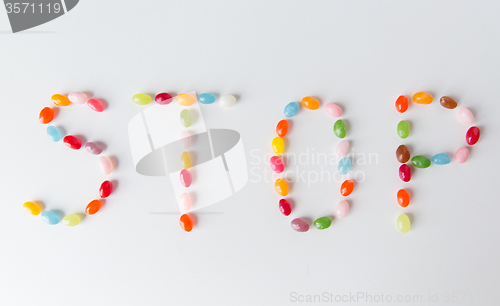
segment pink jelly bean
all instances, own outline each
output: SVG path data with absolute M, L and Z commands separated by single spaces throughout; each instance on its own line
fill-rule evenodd
M 180 173 L 180 181 L 183 186 L 187 188 L 188 187 L 191 185 L 192 181 L 192 177 L 190 172 L 188 171 L 190 170 L 182 169 Z
M 399 175 L 402 181 L 407 182 L 409 182 L 411 179 L 411 169 L 408 165 L 404 164 L 402 164 L 399 169 Z
M 100 168 L 105 175 L 108 175 L 113 171 L 114 167 L 112 162 L 108 157 L 102 156 L 99 159 Z
M 334 117 L 339 117 L 342 115 L 342 111 L 340 107 L 337 105 L 333 103 L 328 103 L 325 105 L 325 109 L 328 114 Z
M 280 157 L 276 156 L 272 156 L 274 157 L 271 157 L 270 162 L 272 170 L 277 173 L 280 173 L 284 171 L 284 165 Z
M 458 149 L 455 155 L 455 160 L 459 163 L 464 163 L 468 158 L 469 153 L 469 149 L 467 147 L 463 147 L 459 149 Z
M 349 210 L 349 204 L 346 202 L 348 201 L 343 200 L 338 203 L 336 209 L 336 213 L 338 218 L 344 218 L 347 214 Z
M 467 124 L 472 124 L 474 121 L 474 117 L 472 113 L 469 109 L 465 108 L 461 108 L 458 112 L 459 119 L 464 123 Z
M 179 199 L 179 202 L 180 206 L 183 211 L 187 211 L 191 208 L 192 204 L 192 201 L 190 195 L 186 193 L 182 193 Z
M 309 224 L 304 220 L 299 218 L 297 218 L 291 221 L 291 225 L 292 229 L 298 232 L 307 232 L 309 228 Z
M 336 153 L 338 156 L 340 158 L 344 157 L 347 153 L 349 149 L 349 142 L 345 140 L 339 143 L 336 148 Z
M 103 150 L 99 145 L 93 142 L 88 142 L 87 144 L 86 142 L 85 148 L 88 152 L 92 154 L 97 155 L 101 154 Z
M 89 99 L 87 102 L 87 106 L 88 104 L 89 108 L 97 112 L 102 112 L 104 109 L 104 105 L 100 100 L 96 99 Z
M 68 93 L 68 98 L 70 101 L 71 102 L 77 104 L 82 104 L 86 102 L 87 102 L 88 99 L 85 93 L 79 92 L 73 92 L 69 94 Z

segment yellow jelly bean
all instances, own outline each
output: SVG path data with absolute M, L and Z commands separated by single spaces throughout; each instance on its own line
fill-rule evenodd
M 287 182 L 284 180 L 280 178 L 275 181 L 275 189 L 278 194 L 282 196 L 287 196 L 289 191 Z
M 412 98 L 415 103 L 424 104 L 431 104 L 433 100 L 433 96 L 428 93 L 424 92 L 418 92 L 414 94 Z
M 318 100 L 316 98 L 309 96 L 305 96 L 301 101 L 302 105 L 306 108 L 309 109 L 314 110 L 318 109 L 320 105 Z
M 176 99 L 179 104 L 183 106 L 188 106 L 192 105 L 195 101 L 196 100 L 194 96 L 190 94 L 182 93 L 184 94 L 179 94 Z
M 81 220 L 80 216 L 76 214 L 69 214 L 71 215 L 66 215 L 62 220 L 62 224 L 63 224 L 70 227 L 75 226 L 79 224 Z
M 23 209 L 28 213 L 32 214 L 33 215 L 39 215 L 41 211 L 41 207 L 37 203 L 31 202 L 25 202 L 23 205 Z
M 283 138 L 279 137 L 275 137 L 272 141 L 272 148 L 275 153 L 279 155 L 283 153 L 285 147 Z
M 411 226 L 409 218 L 406 214 L 401 214 L 397 219 L 397 226 L 399 230 L 403 233 L 407 233 L 410 229 Z
M 180 160 L 181 164 L 184 169 L 188 169 L 191 168 L 192 164 L 192 160 L 190 154 L 187 152 L 183 152 L 181 155 Z
M 54 104 L 58 106 L 67 106 L 71 103 L 67 96 L 66 96 L 59 94 L 56 94 L 52 95 L 51 99 Z

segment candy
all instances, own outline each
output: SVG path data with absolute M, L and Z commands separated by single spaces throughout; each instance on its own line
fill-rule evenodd
M 216 98 L 217 97 L 213 94 L 209 93 L 203 93 L 198 96 L 198 98 L 199 102 L 203 104 L 211 104 L 215 102 Z
M 113 170 L 114 168 L 113 162 L 108 157 L 102 156 L 99 158 L 99 162 L 101 170 L 105 175 L 109 175 Z
M 89 99 L 87 102 L 88 107 L 93 110 L 97 112 L 102 112 L 104 109 L 104 105 L 101 100 L 95 99 Z
M 61 140 L 62 138 L 62 132 L 56 127 L 52 126 L 48 126 L 46 131 L 49 138 L 50 139 L 55 142 L 57 142 Z
M 81 104 L 85 103 L 88 99 L 86 94 L 81 92 L 73 92 L 69 94 L 68 93 L 68 98 L 71 103 L 80 104 Z
M 308 109 L 314 110 L 318 109 L 320 105 L 317 99 L 313 97 L 307 96 L 303 98 L 301 102 L 304 107 Z
M 192 204 L 192 201 L 190 195 L 186 193 L 184 193 L 180 195 L 179 200 L 180 205 L 183 211 L 187 211 L 191 208 Z
M 410 197 L 408 192 L 404 189 L 400 189 L 397 193 L 397 197 L 398 203 L 401 207 L 406 207 L 409 205 L 410 201 Z
M 476 144 L 479 139 L 480 135 L 480 130 L 478 127 L 474 126 L 470 128 L 469 129 L 466 134 L 466 140 L 467 144 L 472 145 Z
M 352 192 L 354 188 L 354 182 L 351 180 L 346 180 L 341 184 L 340 191 L 341 195 L 345 197 L 349 196 Z
M 349 205 L 346 200 L 345 202 L 344 200 L 338 203 L 336 209 L 336 214 L 338 218 L 344 218 L 347 214 L 349 210 Z
M 411 156 L 409 149 L 404 145 L 400 145 L 397 149 L 396 151 L 396 155 L 397 159 L 400 163 L 407 163 Z
M 180 218 L 179 224 L 180 222 L 180 227 L 187 232 L 189 232 L 192 230 L 193 226 L 193 221 L 189 215 L 185 214 L 183 214 Z
M 232 95 L 224 95 L 220 98 L 219 102 L 220 106 L 225 107 L 229 107 L 235 104 L 236 102 L 236 98 Z
M 460 108 L 458 112 L 459 120 L 466 124 L 472 124 L 474 121 L 474 117 L 472 113 L 469 109 L 465 108 Z
M 349 149 L 349 142 L 345 140 L 338 143 L 338 144 L 336 148 L 336 152 L 337 156 L 341 158 L 344 157 L 347 153 Z
M 336 121 L 333 127 L 334 134 L 339 138 L 343 138 L 345 137 L 347 132 L 347 128 L 346 123 L 342 120 L 340 119 Z
M 283 137 L 287 134 L 289 125 L 289 123 L 286 119 L 279 121 L 276 127 L 276 132 L 278 136 Z
M 279 204 L 279 209 L 282 214 L 286 216 L 289 216 L 291 212 L 291 206 L 289 202 L 285 199 L 280 199 Z
M 103 150 L 99 145 L 93 142 L 88 142 L 87 144 L 86 142 L 85 148 L 88 152 L 92 154 L 97 155 L 101 154 Z
M 190 94 L 184 93 L 183 94 L 179 94 L 176 99 L 179 105 L 185 106 L 189 106 L 193 104 L 196 100 L 194 96 Z
M 68 226 L 72 227 L 77 225 L 80 223 L 81 219 L 79 215 L 75 214 L 69 214 L 71 215 L 66 215 L 62 220 L 62 224 Z
M 406 214 L 401 214 L 397 219 L 397 226 L 399 230 L 403 233 L 407 233 L 410 229 L 411 226 L 409 218 Z
M 411 168 L 406 164 L 402 164 L 399 169 L 399 176 L 401 180 L 405 182 L 409 182 L 411 179 Z
M 41 210 L 41 209 L 40 205 L 34 202 L 25 202 L 23 205 L 23 209 L 28 213 L 32 215 L 36 215 L 40 214 Z
M 345 175 L 346 174 L 350 171 L 351 167 L 351 161 L 349 157 L 344 157 L 339 161 L 338 166 L 338 171 L 341 175 Z
M 141 93 L 133 95 L 132 100 L 135 104 L 142 105 L 146 105 L 150 103 L 152 99 L 151 96 L 150 96 L 146 94 L 142 94 Z
M 159 104 L 160 105 L 166 105 L 170 104 L 173 100 L 173 98 L 171 94 L 164 92 L 160 92 L 162 93 L 158 93 L 155 97 L 155 102 Z
M 458 149 L 456 153 L 455 154 L 455 160 L 459 163 L 464 163 L 468 158 L 469 153 L 469 149 L 467 147 L 463 147 L 459 149 Z
M 63 142 L 70 148 L 76 150 L 80 149 L 82 145 L 81 141 L 76 137 L 71 135 L 70 135 L 63 137 Z
M 325 217 L 321 217 L 317 219 L 313 222 L 313 224 L 316 228 L 321 230 L 326 229 L 331 226 L 332 220 L 330 217 L 326 216 Z
M 179 135 L 179 139 L 180 137 L 182 144 L 181 142 L 182 147 L 184 150 L 190 147 L 192 143 L 192 141 L 191 134 L 187 131 L 182 131 Z
M 277 156 L 273 156 L 270 160 L 270 164 L 273 171 L 277 173 L 280 173 L 284 171 L 284 165 L 281 159 Z
M 85 210 L 86 214 L 91 215 L 92 215 L 98 212 L 102 205 L 102 202 L 99 200 L 93 200 L 87 205 Z
M 449 155 L 445 153 L 441 153 L 434 155 L 431 160 L 432 160 L 432 163 L 439 165 L 443 165 L 447 164 L 451 162 L 451 159 Z
M 458 105 L 456 101 L 450 97 L 446 96 L 442 96 L 440 100 L 440 104 L 444 107 L 448 109 L 455 109 L 457 106 Z
M 408 104 L 408 99 L 406 96 L 402 95 L 398 97 L 395 103 L 396 110 L 400 113 L 404 113 L 408 108 L 409 102 Z
M 180 173 L 180 181 L 183 186 L 187 188 L 188 187 L 191 185 L 192 181 L 192 176 L 189 170 L 183 169 Z
M 192 167 L 192 159 L 189 153 L 185 151 L 181 154 L 180 160 L 181 166 L 186 170 Z
M 286 105 L 284 111 L 284 115 L 288 118 L 292 117 L 298 112 L 299 108 L 299 104 L 296 102 L 290 102 L 290 103 Z
M 424 104 L 428 104 L 432 103 L 433 99 L 433 98 L 429 93 L 423 92 L 418 92 L 414 94 L 412 98 L 415 103 Z
M 417 155 L 412 158 L 411 161 L 414 166 L 418 168 L 427 168 L 431 165 L 431 161 L 430 159 L 426 157 L 421 155 Z
M 52 225 L 58 224 L 61 220 L 60 216 L 56 213 L 52 211 L 45 211 L 41 213 L 41 217 L 44 222 L 49 224 Z
M 180 114 L 180 117 L 181 123 L 184 127 L 188 127 L 192 125 L 193 121 L 193 117 L 191 112 L 187 109 L 183 109 Z
M 278 194 L 282 196 L 287 196 L 289 191 L 287 182 L 284 180 L 280 178 L 275 181 L 275 189 Z
M 309 225 L 305 220 L 298 218 L 295 219 L 291 221 L 291 225 L 292 229 L 298 232 L 307 232 L 309 229 Z
M 272 141 L 272 148 L 275 153 L 279 155 L 283 153 L 284 149 L 284 142 L 283 138 L 279 137 L 275 137 Z
M 111 193 L 113 189 L 113 186 L 111 182 L 106 180 L 101 185 L 99 189 L 99 193 L 101 198 L 107 198 Z
M 70 101 L 66 96 L 58 94 L 53 94 L 55 95 L 52 95 L 51 99 L 54 104 L 58 106 L 67 106 L 72 103 Z
M 400 138 L 404 139 L 408 137 L 410 132 L 410 126 L 408 122 L 403 120 L 399 122 L 397 127 L 397 131 Z
M 342 114 L 342 109 L 337 105 L 333 103 L 327 103 L 325 106 L 325 110 L 330 116 L 335 117 L 340 117 Z
M 47 124 L 51 122 L 53 120 L 54 116 L 54 111 L 53 109 L 48 107 L 45 107 L 40 111 L 39 116 L 39 121 L 43 124 Z

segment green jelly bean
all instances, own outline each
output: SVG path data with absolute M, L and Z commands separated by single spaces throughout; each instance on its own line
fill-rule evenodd
M 152 100 L 151 96 L 150 96 L 146 94 L 142 94 L 141 93 L 133 95 L 132 100 L 135 104 L 141 105 L 145 105 L 149 104 Z
M 340 119 L 336 121 L 333 127 L 333 130 L 336 136 L 340 138 L 344 138 L 345 137 L 347 132 L 347 128 L 346 123 L 342 120 Z
M 401 121 L 400 121 L 397 127 L 398 134 L 400 138 L 404 139 L 408 137 L 410 132 L 410 126 L 408 122 L 403 120 Z
M 314 226 L 318 229 L 323 230 L 321 229 L 326 229 L 331 226 L 332 220 L 330 217 L 326 216 L 325 217 L 321 217 L 315 220 L 314 222 Z
M 426 168 L 430 166 L 431 165 L 431 161 L 430 159 L 426 157 L 421 155 L 417 155 L 412 158 L 411 161 L 414 166 L 418 168 Z
M 181 123 L 184 127 L 188 127 L 192 125 L 193 121 L 192 113 L 187 109 L 183 109 L 180 114 L 180 117 Z

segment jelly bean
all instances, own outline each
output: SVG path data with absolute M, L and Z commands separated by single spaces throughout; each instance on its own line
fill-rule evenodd
M 286 119 L 279 121 L 276 127 L 276 132 L 278 136 L 283 137 L 287 134 L 289 125 L 289 123 Z
M 349 149 L 349 142 L 345 140 L 339 143 L 336 148 L 336 152 L 337 156 L 341 158 L 344 157 L 347 153 Z
M 349 157 L 344 157 L 339 161 L 338 166 L 338 171 L 341 175 L 345 175 L 346 174 L 350 171 L 351 167 L 351 161 Z
M 77 225 L 80 223 L 81 219 L 79 215 L 75 214 L 69 214 L 71 215 L 66 215 L 62 220 L 62 224 L 68 226 L 72 227 Z
M 289 202 L 285 199 L 280 199 L 279 204 L 279 209 L 282 214 L 286 216 L 289 216 L 291 213 L 291 206 Z
M 186 170 L 192 167 L 192 159 L 189 153 L 185 151 L 181 154 L 180 160 L 181 166 L 184 168 L 182 169 L 186 169 Z
M 397 159 L 400 163 L 407 163 L 411 156 L 409 149 L 404 145 L 400 145 L 397 149 L 396 151 L 396 155 Z
M 397 226 L 399 230 L 403 233 L 407 233 L 410 229 L 411 226 L 409 218 L 406 214 L 401 214 L 397 219 Z
M 292 117 L 298 112 L 299 108 L 299 104 L 296 102 L 290 102 L 290 103 L 286 105 L 284 111 L 284 115 L 288 118 Z
M 279 137 L 275 137 L 272 141 L 272 148 L 275 153 L 279 155 L 283 153 L 284 149 L 284 142 L 283 138 Z
M 327 103 L 325 106 L 325 110 L 330 116 L 335 117 L 340 117 L 342 114 L 342 109 L 337 105 L 333 103 Z
M 275 181 L 275 189 L 278 194 L 282 196 L 287 196 L 289 191 L 287 182 L 284 180 L 280 178 Z
M 396 110 L 400 113 L 405 113 L 408 108 L 409 102 L 408 104 L 408 99 L 406 96 L 402 95 L 398 97 L 395 103 Z
M 447 164 L 451 162 L 451 159 L 449 155 L 445 153 L 441 153 L 434 155 L 432 158 L 432 163 L 439 165 L 443 165 Z
M 203 93 L 198 96 L 198 101 L 203 104 L 211 104 L 215 102 L 216 98 L 217 97 L 213 94 L 209 93 Z
M 346 180 L 341 184 L 340 191 L 341 195 L 345 197 L 349 196 L 352 192 L 354 188 L 354 182 L 351 180 Z
M 440 104 L 444 107 L 448 109 L 454 109 L 456 108 L 458 104 L 455 100 L 450 97 L 446 96 L 442 96 L 440 100 Z
M 100 209 L 102 205 L 102 202 L 99 200 L 92 200 L 86 207 L 85 211 L 87 215 L 92 215 L 98 212 Z
M 325 217 L 321 217 L 317 219 L 313 222 L 313 224 L 316 228 L 321 230 L 326 229 L 331 226 L 332 220 L 330 217 L 326 216 Z
M 397 197 L 398 203 L 401 207 L 406 207 L 409 205 L 410 201 L 410 197 L 408 191 L 404 189 L 400 189 L 397 193 Z
M 155 97 L 155 102 L 159 104 L 160 105 L 166 105 L 170 104 L 173 100 L 173 98 L 171 94 L 164 92 L 160 92 L 162 93 L 158 93 Z
M 45 107 L 40 111 L 39 116 L 39 121 L 43 124 L 47 124 L 51 122 L 53 120 L 54 116 L 54 111 L 53 109 L 48 107 Z
M 414 94 L 412 98 L 415 103 L 424 104 L 431 104 L 433 100 L 433 96 L 428 93 L 424 92 L 418 92 Z
M 284 171 L 284 165 L 281 159 L 277 156 L 273 156 L 270 160 L 270 164 L 273 171 L 277 173 L 280 173 Z
M 180 173 L 180 181 L 183 186 L 187 188 L 188 187 L 191 185 L 192 181 L 192 176 L 189 170 L 183 169 Z
M 188 127 L 192 125 L 193 121 L 193 117 L 191 112 L 187 109 L 183 109 L 180 114 L 180 117 L 181 123 L 184 127 Z
M 463 147 L 459 149 L 458 149 L 456 153 L 455 154 L 455 160 L 459 163 L 464 163 L 468 158 L 469 153 L 469 149 L 467 147 Z
M 48 126 L 46 131 L 49 138 L 50 139 L 55 142 L 57 142 L 61 140 L 62 138 L 62 132 L 56 127 L 52 126 Z
M 188 211 L 191 208 L 192 204 L 192 200 L 189 194 L 185 193 L 184 193 L 180 195 L 179 200 L 180 205 L 182 210 L 184 211 Z
M 52 95 L 51 99 L 54 104 L 58 106 L 67 106 L 71 103 L 67 96 L 62 95 L 58 94 L 53 94 L 55 95 Z
M 60 216 L 56 213 L 52 211 L 45 211 L 41 213 L 41 217 L 43 221 L 51 225 L 53 225 L 58 224 L 61 220 Z
M 105 175 L 108 175 L 113 171 L 114 167 L 113 163 L 110 158 L 103 156 L 102 155 L 99 159 L 99 162 L 101 170 Z
M 410 132 L 410 126 L 408 122 L 403 120 L 399 122 L 397 127 L 397 131 L 400 138 L 404 139 L 408 137 Z
M 101 112 L 104 110 L 104 106 L 103 102 L 97 99 L 89 99 L 87 102 L 88 107 L 93 110 L 97 112 Z
M 194 96 L 190 94 L 184 93 L 180 94 L 179 94 L 176 99 L 179 105 L 185 106 L 189 106 L 193 104 L 196 100 Z
M 479 139 L 480 135 L 480 130 L 478 127 L 474 126 L 470 128 L 469 129 L 466 134 L 466 140 L 467 144 L 472 145 L 476 144 Z
M 113 190 L 113 186 L 111 182 L 107 180 L 100 185 L 99 192 L 101 198 L 106 198 L 110 195 Z
M 474 121 L 474 117 L 472 113 L 469 109 L 465 108 L 460 108 L 458 112 L 459 120 L 466 124 L 472 124 Z
M 225 107 L 229 107 L 235 104 L 236 102 L 236 98 L 232 95 L 224 95 L 220 98 L 219 102 L 220 106 Z
M 431 161 L 430 159 L 426 157 L 421 155 L 416 155 L 418 156 L 414 156 L 411 160 L 411 162 L 415 167 L 420 168 L 427 168 L 431 165 Z
M 41 210 L 41 209 L 40 205 L 34 202 L 25 202 L 23 205 L 23 209 L 28 213 L 33 215 L 37 215 L 40 214 Z
M 80 149 L 82 145 L 81 141 L 76 137 L 71 135 L 70 135 L 63 137 L 63 142 L 70 148 L 76 150 Z
M 180 218 L 180 227 L 187 232 L 190 232 L 193 228 L 193 221 L 189 215 L 185 214 L 183 214 Z
M 411 168 L 406 164 L 402 164 L 399 169 L 399 175 L 402 181 L 407 182 L 409 182 L 411 179 Z
M 342 120 L 340 119 L 336 121 L 333 127 L 334 134 L 339 138 L 343 138 L 345 137 L 347 132 L 347 128 L 346 123 Z
M 337 205 L 336 210 L 336 214 L 338 218 L 344 218 L 347 214 L 349 210 L 349 204 L 346 202 L 348 201 L 340 201 Z
M 99 145 L 93 142 L 88 142 L 87 144 L 86 142 L 85 148 L 88 152 L 92 154 L 97 155 L 101 154 L 103 150 Z
M 318 109 L 320 105 L 318 100 L 315 98 L 310 96 L 305 96 L 301 101 L 301 103 L 305 108 L 309 109 L 314 110 Z
M 82 104 L 86 102 L 87 102 L 88 99 L 86 94 L 81 92 L 73 92 L 67 95 L 70 102 L 77 104 Z
M 150 96 L 146 94 L 142 94 L 141 93 L 133 95 L 132 100 L 135 104 L 142 105 L 146 105 L 150 103 L 152 99 L 151 96 Z
M 309 229 L 309 225 L 305 220 L 298 218 L 295 219 L 291 221 L 291 225 L 292 229 L 298 232 L 307 232 Z
M 180 140 L 181 138 L 181 146 L 184 150 L 190 147 L 192 143 L 192 141 L 191 134 L 187 131 L 182 131 L 179 135 Z

